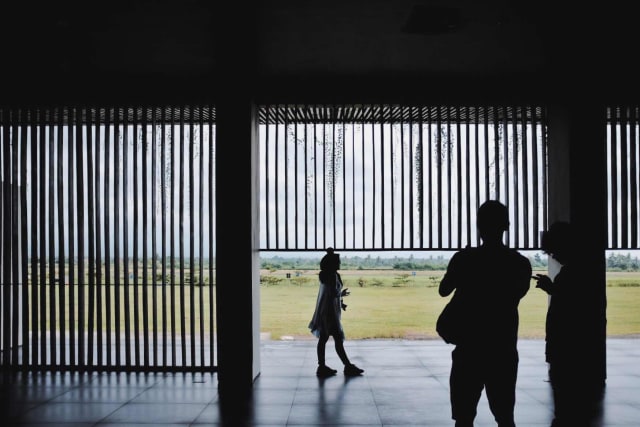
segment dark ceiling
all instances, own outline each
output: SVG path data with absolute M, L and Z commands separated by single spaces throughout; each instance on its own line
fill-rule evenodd
M 5 102 L 49 102 L 64 97 L 86 100 L 103 98 L 158 99 L 176 97 L 185 99 L 214 98 L 220 91 L 249 89 L 265 101 L 353 99 L 372 101 L 379 99 L 466 99 L 490 102 L 501 99 L 596 97 L 633 99 L 638 91 L 636 56 L 637 25 L 631 8 L 616 0 L 590 5 L 584 2 L 574 9 L 568 2 L 551 1 L 529 2 L 509 0 L 335 0 L 312 2 L 304 0 L 276 0 L 248 2 L 117 0 L 104 2 L 82 1 L 21 1 L 11 6 L 3 4 L 3 49 L 2 84 Z

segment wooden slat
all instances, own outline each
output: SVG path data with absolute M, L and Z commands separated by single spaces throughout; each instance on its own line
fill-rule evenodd
M 39 268 L 40 261 L 38 252 L 39 242 L 38 238 L 40 233 L 38 225 L 40 216 L 44 216 L 43 207 L 38 202 L 39 191 L 38 180 L 38 173 L 39 137 L 38 133 L 37 116 L 41 113 L 37 110 L 32 108 L 31 113 L 30 131 L 31 137 L 30 143 L 31 157 L 31 210 L 32 214 L 30 219 L 31 227 L 31 253 L 32 267 L 30 284 L 31 296 L 31 323 L 28 330 L 31 332 L 30 365 L 35 368 L 39 367 L 38 357 L 39 353 L 38 330 L 39 320 L 38 316 L 39 304 L 38 298 Z M 0 252 L 3 246 L 0 243 Z M 2 190 L 0 187 L 0 195 Z
M 139 121 L 138 108 L 134 106 L 132 110 L 134 123 L 133 121 L 132 149 L 133 157 L 132 161 L 133 211 L 133 237 L 132 242 L 133 270 L 133 328 L 134 350 L 134 362 L 135 366 L 140 366 L 140 346 L 139 315 L 140 311 L 138 270 L 139 266 L 139 259 L 138 255 L 139 245 L 139 222 L 140 212 L 138 188 L 139 188 L 138 168 L 139 158 L 138 160 Z
M 455 137 L 456 143 L 455 142 L 456 150 L 456 163 L 457 175 L 456 179 L 457 203 L 456 209 L 457 213 L 457 247 L 463 247 L 462 233 L 463 229 L 462 216 L 463 210 L 462 199 L 463 189 L 462 184 L 465 174 L 462 161 L 462 147 L 463 139 L 461 135 L 460 113 L 460 109 L 457 105 L 455 108 L 455 125 L 456 133 Z M 452 194 L 451 188 L 449 193 Z
M 171 120 L 170 161 L 170 219 L 169 223 L 170 231 L 170 290 L 170 311 L 171 333 L 171 346 L 172 366 L 177 367 L 176 353 L 177 349 L 176 344 L 176 323 L 175 278 L 175 253 L 176 249 L 175 238 L 175 176 L 175 161 L 175 145 L 177 141 L 175 136 L 177 127 L 176 124 L 176 112 L 173 108 Z
M 465 197 L 466 229 L 466 238 L 465 245 L 468 245 L 472 243 L 472 231 L 473 227 L 471 219 L 472 217 L 471 194 L 475 194 L 477 201 L 478 192 L 473 193 L 471 182 L 472 171 L 477 171 L 478 167 L 477 162 L 473 163 L 471 152 L 471 144 L 470 119 L 465 122 L 465 136 L 464 140 L 465 144 L 466 162 L 465 185 L 467 197 Z M 464 108 L 465 117 L 470 117 L 470 113 L 468 108 Z M 477 147 L 474 152 L 477 157 Z
M 104 278 L 102 263 L 102 226 L 101 215 L 102 209 L 100 192 L 101 188 L 101 177 L 104 166 L 100 160 L 101 156 L 101 142 L 102 138 L 100 125 L 96 119 L 93 127 L 95 146 L 95 157 L 94 161 L 95 167 L 95 177 L 93 190 L 94 194 L 95 205 L 94 209 L 95 219 L 94 227 L 95 231 L 95 264 L 96 272 L 95 276 L 96 296 L 96 358 L 97 366 L 104 366 L 103 347 L 103 276 Z M 96 117 L 101 117 L 101 109 L 96 109 Z M 105 204 L 107 199 L 105 198 Z
M 205 316 L 204 309 L 205 304 L 204 297 L 204 268 L 203 264 L 204 252 L 204 247 L 203 243 L 205 235 L 205 231 L 203 218 L 204 210 L 204 188 L 205 184 L 204 177 L 204 123 L 203 117 L 204 113 L 204 107 L 200 107 L 200 119 L 198 124 L 199 134 L 199 175 L 198 179 L 199 185 L 199 195 L 198 199 L 199 213 L 199 252 L 199 288 L 199 321 L 200 343 L 200 366 L 205 366 L 205 361 L 204 322 Z
M 428 246 L 432 248 L 434 244 L 433 233 L 433 224 L 434 210 L 432 193 L 433 183 L 433 155 L 434 151 L 433 147 L 434 141 L 431 121 L 427 125 L 427 130 L 428 134 L 427 139 L 427 163 L 428 167 L 426 168 L 427 176 L 427 185 L 428 195 L 426 191 L 423 193 L 427 199 L 427 217 L 426 221 L 428 230 Z M 424 126 L 424 123 L 420 124 Z
M 283 174 L 284 176 L 284 185 L 283 189 L 284 195 L 284 199 L 288 201 L 289 199 L 289 177 L 288 160 L 289 156 L 288 152 L 289 138 L 288 106 L 284 104 L 284 138 L 283 142 L 284 152 L 284 158 L 286 163 Z M 290 232 L 289 229 L 289 203 L 285 203 L 284 208 L 284 222 L 283 226 L 284 230 L 284 241 L 285 249 L 289 249 Z
M 93 114 L 91 108 L 85 110 L 87 126 L 86 125 L 87 179 L 86 189 L 87 195 L 87 240 L 88 262 L 88 279 L 87 283 L 88 287 L 87 328 L 87 351 L 86 364 L 91 368 L 94 364 L 94 332 L 95 310 L 95 297 L 96 281 L 95 272 L 96 268 L 95 251 L 96 240 L 95 231 L 95 222 L 94 181 L 94 163 L 93 151 L 94 137 L 94 127 Z
M 385 178 L 387 175 L 385 172 L 385 165 L 386 165 L 384 153 L 385 149 L 384 124 L 385 123 L 384 118 L 383 110 L 382 106 L 379 106 L 380 118 L 380 142 L 381 146 L 380 155 L 380 195 L 381 193 L 380 202 L 380 228 L 381 246 L 386 247 L 386 231 L 385 214 L 386 210 L 385 205 Z M 392 178 L 391 172 L 388 177 Z
M 352 172 L 352 186 L 351 190 L 352 194 L 351 201 L 352 233 L 353 248 L 357 247 L 356 246 L 356 196 L 355 198 L 356 190 L 356 166 L 355 162 L 356 156 L 356 150 L 355 123 L 351 123 L 352 137 L 351 135 L 352 144 L 351 158 L 352 158 L 351 168 Z M 305 249 L 308 249 L 308 230 L 305 226 Z M 307 136 L 306 132 L 307 126 L 305 123 L 305 134 L 304 138 L 305 142 L 305 151 L 306 153 Z M 309 175 L 306 167 L 307 163 L 305 160 L 305 177 Z M 305 214 L 307 211 L 307 197 L 305 197 Z M 307 224 L 306 219 L 304 224 Z
M 148 158 L 147 121 L 147 112 L 146 108 L 141 108 L 141 141 L 142 145 L 141 172 L 142 176 L 141 181 L 142 186 L 141 190 L 142 196 L 142 265 L 142 305 L 143 347 L 143 366 L 148 370 L 150 365 L 150 357 L 149 314 L 148 287 L 149 286 L 148 273 L 148 207 L 148 199 L 147 185 L 149 180 L 147 173 Z M 154 176 L 150 179 L 153 183 Z M 155 304 L 155 297 L 153 300 Z
M 270 124 L 271 106 L 267 104 L 266 111 L 265 140 L 264 159 L 265 157 L 264 180 L 265 196 L 266 200 L 270 200 L 270 167 L 272 163 L 269 156 L 271 144 L 270 143 Z M 265 208 L 265 232 L 266 248 L 271 249 L 271 226 L 270 209 Z M 210 167 L 211 169 L 213 158 L 212 153 L 210 149 Z M 212 182 L 212 177 L 210 173 L 209 182 Z M 212 131 L 212 127 L 210 127 L 210 136 Z M 210 137 L 210 144 L 211 142 L 211 135 Z
M 40 175 L 39 185 L 40 191 L 40 202 L 41 214 L 39 219 L 40 239 L 40 251 L 39 255 L 40 279 L 39 293 L 40 297 L 39 307 L 40 315 L 40 365 L 47 365 L 47 353 L 48 343 L 46 337 L 47 314 L 46 309 L 46 292 L 47 288 L 46 279 L 47 274 L 46 267 L 46 263 L 47 259 L 46 254 L 47 241 L 46 222 L 47 203 L 46 202 L 46 153 L 47 139 L 44 112 L 41 112 L 40 116 L 41 122 L 39 127 L 40 165 L 39 163 Z M 9 206 L 8 202 L 5 206 Z
M 618 124 L 617 107 L 613 109 L 610 142 L 611 150 L 610 148 L 611 157 L 609 165 L 611 176 L 616 178 L 619 174 L 618 167 Z M 618 226 L 618 218 L 620 218 L 620 214 L 617 202 L 615 202 L 610 204 L 610 214 L 609 221 L 611 224 L 611 229 L 612 231 L 610 239 L 611 243 L 611 247 L 619 247 Z M 616 180 L 613 179 L 610 187 L 611 191 L 610 198 L 613 202 L 618 200 L 618 189 Z
M 151 265 L 151 271 L 152 302 L 151 304 L 152 314 L 153 350 L 151 355 L 152 359 L 149 363 L 155 366 L 159 366 L 158 344 L 158 322 L 157 273 L 158 273 L 157 266 L 158 261 L 157 256 L 157 214 L 156 210 L 157 198 L 157 187 L 156 189 L 157 179 L 157 109 L 152 107 L 151 130 L 151 189 L 151 250 L 152 254 Z M 161 281 L 163 283 L 164 276 Z
M 21 144 L 20 159 L 20 181 L 21 185 L 20 198 L 20 231 L 21 253 L 21 280 L 20 287 L 22 302 L 22 311 L 21 327 L 22 337 L 21 362 L 16 358 L 16 362 L 24 367 L 28 366 L 29 362 L 30 349 L 29 330 L 29 314 L 30 310 L 29 301 L 29 286 L 28 273 L 29 269 L 28 238 L 27 186 L 27 166 L 28 128 L 27 123 L 29 111 L 25 109 L 21 111 L 21 124 L 20 128 L 21 132 L 20 140 Z
M 452 213 L 453 209 L 452 204 L 452 166 L 453 156 L 452 131 L 451 108 L 447 107 L 446 110 L 446 118 L 445 122 L 446 130 L 446 140 L 447 144 L 445 161 L 446 177 L 446 189 L 445 187 L 446 195 L 446 203 L 442 200 L 442 204 L 446 206 L 446 225 L 447 229 L 446 234 L 448 236 L 447 243 L 447 247 L 453 246 L 453 222 Z
M 181 348 L 181 364 L 184 365 L 187 359 L 186 354 L 186 321 L 185 292 L 185 263 L 184 220 L 185 180 L 184 182 L 185 170 L 185 158 L 184 160 L 185 139 L 184 107 L 180 107 L 180 120 L 179 125 L 180 129 L 179 148 L 179 173 L 178 188 L 179 198 L 178 202 L 179 218 L 179 277 L 179 300 L 180 322 Z
M 539 233 L 535 232 L 540 225 L 539 212 L 538 206 L 542 204 L 539 195 L 539 179 L 536 178 L 540 176 L 540 164 L 544 165 L 543 158 L 539 157 L 538 150 L 539 145 L 538 142 L 538 125 L 537 114 L 535 114 L 535 106 L 534 111 L 531 116 L 532 118 L 531 126 L 532 130 L 532 168 L 533 172 L 532 189 L 534 203 L 532 207 L 533 227 L 532 245 L 535 247 L 539 247 L 540 243 Z
M 60 357 L 60 365 L 64 367 L 67 363 L 66 348 L 67 336 L 66 331 L 67 327 L 66 316 L 66 300 L 65 271 L 66 265 L 65 258 L 65 221 L 68 216 L 65 212 L 64 196 L 65 186 L 64 172 L 65 168 L 64 160 L 65 156 L 64 151 L 64 127 L 62 117 L 62 108 L 58 108 L 58 121 L 55 127 L 51 116 L 49 129 L 50 135 L 55 135 L 57 146 L 56 168 L 57 214 L 58 238 L 58 272 L 57 276 L 50 279 L 58 279 L 58 311 L 60 314 L 60 324 L 59 328 L 61 348 Z M 55 210 L 50 210 L 49 214 L 53 217 Z M 52 144 L 53 142 L 53 137 L 49 137 Z
M 436 132 L 436 137 L 435 141 L 436 145 L 436 164 L 437 168 L 436 175 L 436 183 L 437 195 L 436 199 L 438 203 L 436 217 L 437 224 L 436 225 L 436 233 L 437 239 L 436 248 L 441 249 L 443 243 L 442 234 L 442 208 L 442 178 L 443 174 L 442 171 L 443 167 L 442 138 L 442 122 L 441 118 L 442 112 L 442 107 L 437 107 Z
M 276 231 L 278 231 L 281 223 L 280 212 L 281 208 L 280 207 L 279 199 L 280 189 L 279 179 L 280 175 L 280 161 L 278 149 L 281 143 L 281 140 L 279 136 L 279 132 L 281 127 L 279 124 L 276 124 L 274 147 L 274 163 L 275 175 L 276 179 L 274 181 L 275 210 L 275 223 Z M 275 247 L 278 248 L 280 247 L 280 233 L 275 231 Z
M 387 145 L 389 150 L 389 174 L 384 174 L 384 162 L 382 165 L 383 186 L 384 184 L 384 178 L 388 175 L 390 182 L 389 188 L 390 210 L 391 214 L 390 219 L 390 244 L 392 247 L 396 245 L 395 238 L 396 221 L 395 202 L 396 197 L 395 192 L 394 178 L 396 177 L 398 172 L 395 169 L 394 140 L 394 133 L 393 131 L 394 123 L 390 123 L 388 125 L 390 132 L 388 144 L 384 143 L 384 138 L 385 128 L 381 122 L 382 154 L 383 157 Z M 400 218 L 400 241 L 402 241 L 402 233 L 404 225 L 403 215 L 404 211 L 402 204 L 402 188 L 401 186 L 400 195 L 400 203 L 401 207 Z M 400 177 L 400 183 L 402 186 L 404 171 L 402 161 L 402 148 L 399 155 L 401 160 Z M 403 134 L 400 135 L 400 142 L 402 145 L 402 140 Z M 381 199 L 384 204 L 384 191 Z M 386 234 L 383 228 L 383 236 Z M 402 125 L 400 125 L 401 131 L 402 133 Z M 385 212 L 384 208 L 381 212 Z
M 511 123 L 512 127 L 512 142 L 511 146 L 513 170 L 511 174 L 511 180 L 514 198 L 511 206 L 507 205 L 513 213 L 511 227 L 507 233 L 511 233 L 513 237 L 511 240 L 518 248 L 520 243 L 520 217 L 519 219 L 520 205 L 519 195 L 520 193 L 520 179 L 521 169 L 518 162 L 519 154 L 518 147 L 521 141 L 518 132 L 517 112 L 518 108 L 516 106 L 512 107 L 513 115 Z
M 69 176 L 67 181 L 69 209 L 68 213 L 69 225 L 69 363 L 74 367 L 76 362 L 76 288 L 74 260 L 76 255 L 75 250 L 75 228 L 76 218 L 74 214 L 75 210 L 74 201 L 74 182 L 74 157 L 75 151 L 72 144 L 75 140 L 73 131 L 77 125 L 77 109 L 71 108 L 69 112 L 70 122 L 68 128 L 68 135 L 67 139 L 68 147 L 68 166 Z
M 481 123 L 480 118 L 480 109 L 475 107 L 475 179 L 475 192 L 477 196 L 475 202 L 473 209 L 476 213 L 480 204 L 486 196 L 483 198 L 481 193 L 483 188 L 481 184 L 480 175 L 481 166 L 480 153 L 482 146 L 480 138 L 480 131 L 479 127 Z M 477 232 L 476 234 L 476 239 L 472 241 L 470 237 L 470 243 L 477 245 L 478 241 Z M 483 153 L 484 158 L 486 159 L 488 155 L 488 149 L 485 149 Z M 486 110 L 485 115 L 486 117 Z
M 120 126 L 120 116 L 122 112 L 122 107 L 114 108 L 114 172 L 114 201 L 113 205 L 114 225 L 114 303 L 114 311 L 115 351 L 115 366 L 121 366 L 121 304 L 120 295 L 121 291 L 120 286 L 120 266 L 121 262 L 120 257 L 120 179 L 121 172 L 120 153 L 120 140 L 122 133 Z
M 112 234 L 111 229 L 111 210 L 110 202 L 111 198 L 110 185 L 113 180 L 110 168 L 111 160 L 111 152 L 110 148 L 111 144 L 112 134 L 116 134 L 112 126 L 112 120 L 113 108 L 107 108 L 105 112 L 104 143 L 104 187 L 103 189 L 105 202 L 103 207 L 104 225 L 104 252 L 105 272 L 104 276 L 105 316 L 105 345 L 106 349 L 105 360 L 105 365 L 108 367 L 112 366 L 112 356 L 113 352 L 112 341 L 111 315 L 112 311 L 111 296 L 112 287 L 111 262 L 111 236 L 117 236 L 117 233 Z M 113 176 L 117 175 L 117 170 L 115 160 L 118 151 L 114 148 L 114 155 Z M 117 142 L 115 142 L 113 147 L 117 147 Z
M 494 141 L 494 175 L 495 189 L 492 198 L 498 200 L 502 199 L 501 185 L 500 162 L 500 126 L 499 122 L 497 118 L 498 114 L 498 107 L 493 106 L 492 108 L 494 120 L 493 125 L 494 129 L 494 133 L 493 137 Z
M 81 369 L 85 367 L 85 261 L 84 234 L 85 224 L 85 217 L 84 213 L 85 209 L 84 194 L 84 159 L 83 148 L 85 144 L 84 135 L 82 131 L 82 117 L 83 109 L 79 107 L 76 111 L 77 122 L 75 127 L 76 135 L 76 154 L 77 216 L 78 270 L 78 341 L 78 365 Z
M 122 143 L 123 147 L 122 166 L 122 208 L 121 206 L 123 231 L 122 237 L 123 255 L 123 270 L 124 328 L 125 360 L 125 367 L 130 368 L 132 364 L 131 357 L 131 312 L 132 308 L 130 298 L 130 282 L 129 277 L 130 273 L 129 260 L 129 219 L 128 210 L 130 201 L 129 196 L 129 123 L 128 119 L 129 111 L 129 106 L 122 109 L 123 114 L 122 125 Z
M 194 162 L 194 136 L 193 109 L 189 106 L 189 129 L 188 152 L 189 199 L 189 271 L 190 275 L 189 288 L 189 314 L 190 318 L 189 325 L 190 356 L 191 362 L 191 366 L 195 366 L 195 339 L 196 335 L 195 326 L 195 264 L 194 260 L 195 238 L 194 228 L 195 224 L 194 217 L 195 212 L 194 207 L 194 188 L 195 183 Z M 186 366 L 186 359 L 183 359 L 183 362 Z
M 19 208 L 20 204 L 19 159 L 20 135 L 18 123 L 19 123 L 19 110 L 12 110 L 11 119 L 12 133 L 11 137 L 12 153 L 11 165 L 12 171 L 11 178 L 12 188 L 11 192 L 12 200 L 11 218 L 10 222 L 12 227 L 11 238 L 12 247 L 11 254 L 12 266 L 11 301 L 11 346 L 5 350 L 11 353 L 11 358 L 10 365 L 15 368 L 18 364 L 19 351 L 20 299 L 20 251 L 20 231 Z
M 620 180 L 619 191 L 620 195 L 619 199 L 620 203 L 620 215 L 621 221 L 619 222 L 620 232 L 620 246 L 623 248 L 628 248 L 629 218 L 629 209 L 628 205 L 629 191 L 628 181 L 625 177 Z M 623 176 L 629 170 L 628 161 L 629 147 L 628 125 L 629 127 L 628 108 L 626 105 L 620 107 L 620 154 L 619 158 L 620 162 L 620 175 Z
M 346 222 L 347 218 L 346 212 L 346 208 L 348 197 L 346 191 L 346 155 L 347 151 L 346 144 L 346 137 L 344 116 L 343 114 L 340 122 L 342 131 L 341 134 L 342 142 L 341 146 L 342 154 L 341 153 L 342 161 L 341 177 L 342 179 L 342 196 L 340 202 L 342 205 L 342 224 L 341 224 L 343 232 L 342 239 L 343 244 L 341 246 L 345 248 L 347 247 L 347 243 L 346 234 L 347 226 Z M 296 136 L 296 148 L 297 146 L 297 134 Z
M 377 193 L 376 178 L 376 154 L 375 149 L 376 145 L 375 140 L 375 126 L 373 122 L 370 123 L 371 141 L 371 159 L 370 159 L 372 168 L 371 177 L 371 184 L 372 188 L 371 195 L 371 224 L 372 224 L 370 233 L 371 237 L 371 247 L 375 247 L 376 243 L 376 197 Z
M 161 182 L 160 186 L 161 196 L 161 263 L 162 277 L 161 300 L 162 324 L 162 362 L 164 366 L 168 366 L 167 355 L 167 340 L 168 336 L 167 329 L 167 300 L 166 296 L 167 280 L 167 244 L 166 233 L 167 229 L 166 218 L 166 210 L 167 204 L 166 199 L 167 195 L 166 186 L 166 173 L 167 169 L 166 160 L 166 112 L 164 108 L 161 111 L 161 138 L 160 155 L 161 159 L 160 166 L 160 178 Z
M 414 142 L 413 138 L 414 132 L 414 128 L 413 109 L 410 110 L 409 129 L 409 179 L 408 177 L 409 185 L 408 209 L 409 211 L 409 246 L 412 250 L 414 247 L 414 207 L 413 202 L 415 197 L 414 190 L 414 172 L 416 176 L 418 171 L 414 171 L 415 164 L 414 153 Z
M 503 202 L 508 208 L 511 204 L 510 189 L 510 182 L 511 174 L 509 166 L 509 127 L 507 109 L 506 105 L 501 107 L 502 115 L 502 129 L 503 133 L 502 142 L 504 177 L 504 198 Z M 506 230 L 505 237 L 507 242 L 511 242 L 511 230 Z M 510 221 L 513 221 L 513 219 L 510 214 Z
M 360 133 L 361 139 L 360 144 L 362 159 L 362 167 L 361 171 L 363 179 L 362 180 L 362 226 L 360 231 L 362 234 L 362 242 L 361 246 L 364 248 L 366 246 L 367 226 L 367 199 L 366 184 L 365 163 L 364 159 L 366 159 L 367 148 L 369 148 L 365 146 L 365 124 L 364 119 L 360 124 Z M 317 225 L 316 223 L 314 229 L 317 230 Z M 315 134 L 313 140 L 315 143 Z M 315 154 L 313 157 L 315 162 Z
M 529 142 L 526 116 L 527 117 L 528 110 L 524 106 L 520 108 L 521 114 L 521 119 L 520 124 L 522 131 L 522 148 L 521 152 L 522 160 L 522 187 L 523 191 L 522 222 L 521 220 L 524 233 L 524 247 L 529 247 L 530 243 L 529 228 L 530 228 L 529 213 L 529 199 L 528 195 L 530 194 L 529 177 L 529 161 L 533 156 L 529 156 Z
M 489 107 L 486 105 L 485 110 L 484 119 L 484 142 L 485 164 L 484 163 L 485 177 L 484 181 L 485 183 L 485 195 L 484 200 L 487 200 L 491 198 L 490 179 L 490 156 L 491 154 L 489 146 L 489 132 L 490 128 L 489 115 Z M 479 237 L 478 242 L 479 244 Z

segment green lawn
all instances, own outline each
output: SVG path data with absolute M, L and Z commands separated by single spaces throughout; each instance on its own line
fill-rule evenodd
M 414 275 L 392 270 L 341 270 L 345 286 L 352 292 L 344 301 L 349 306 L 342 316 L 347 339 L 382 338 L 438 338 L 435 332 L 435 320 L 448 299 L 438 296 L 437 289 L 443 271 L 419 271 Z M 279 270 L 274 272 L 261 271 L 262 278 L 267 278 L 260 287 L 261 305 L 261 332 L 270 333 L 273 340 L 289 335 L 299 339 L 314 339 L 307 327 L 314 308 L 317 294 L 317 270 L 297 271 Z M 130 332 L 134 332 L 137 312 L 139 331 L 144 331 L 142 307 L 147 307 L 149 319 L 146 329 L 153 330 L 154 306 L 152 296 L 155 287 L 157 328 L 161 331 L 163 317 L 171 333 L 171 317 L 175 318 L 175 334 L 181 334 L 183 318 L 187 334 L 200 333 L 200 307 L 204 315 L 202 327 L 206 334 L 209 330 L 209 286 L 197 287 L 185 286 L 182 305 L 179 285 L 174 287 L 173 294 L 176 307 L 172 317 L 171 308 L 171 288 L 166 286 L 163 299 L 161 286 L 148 286 L 146 305 L 142 286 L 138 287 L 137 298 L 131 284 L 127 292 L 120 286 L 120 317 L 115 316 L 115 286 L 110 286 L 110 330 L 114 331 L 118 321 L 121 331 L 125 332 L 124 306 L 126 292 L 129 298 Z M 625 336 L 640 335 L 640 273 L 607 273 L 607 332 L 609 336 Z M 536 287 L 532 280 L 530 292 L 522 299 L 520 307 L 520 337 L 543 338 L 547 299 L 547 295 Z M 69 287 L 64 288 L 66 330 L 69 325 Z M 88 330 L 89 296 L 88 287 L 85 286 L 85 330 Z M 106 300 L 102 286 L 102 331 L 106 329 Z M 59 303 L 59 290 L 56 285 L 55 294 L 56 323 L 60 322 Z M 78 331 L 78 289 L 76 289 L 75 316 L 75 327 Z M 191 328 L 191 294 L 193 290 L 194 328 Z M 44 301 L 47 313 L 50 306 L 48 285 Z M 50 329 L 48 314 L 44 320 L 46 330 Z M 38 313 L 38 326 L 34 329 L 40 329 L 42 320 Z M 292 278 L 286 278 L 287 272 Z
M 352 293 L 344 300 L 348 307 L 343 314 L 343 323 L 347 339 L 382 338 L 437 338 L 435 323 L 437 316 L 448 299 L 440 297 L 437 292 L 437 285 L 443 272 L 417 272 L 415 276 L 404 276 L 401 271 L 341 271 L 344 283 Z M 263 271 L 262 275 L 283 278 L 278 284 L 261 285 L 261 332 L 271 333 L 271 339 L 279 339 L 284 336 L 291 336 L 296 339 L 313 338 L 307 327 L 314 308 L 317 292 L 317 272 L 311 271 L 290 272 L 280 271 L 271 273 Z M 608 278 L 607 294 L 608 306 L 608 335 L 631 335 L 640 334 L 640 313 L 637 308 L 640 304 L 640 273 L 609 273 Z M 547 299 L 546 294 L 534 286 L 536 281 L 532 281 L 531 288 L 520 304 L 520 338 L 543 338 Z M 286 273 L 290 273 L 293 279 L 286 279 Z

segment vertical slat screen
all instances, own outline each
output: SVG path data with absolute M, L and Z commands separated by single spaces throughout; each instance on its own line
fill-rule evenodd
M 475 226 L 475 211 L 484 200 L 497 198 L 508 205 L 513 226 L 507 237 L 509 245 L 525 250 L 539 248 L 539 233 L 546 225 L 546 127 L 544 108 L 535 106 L 458 106 L 370 105 L 265 105 L 260 108 L 261 195 L 261 251 L 321 250 L 328 246 L 343 250 L 371 251 L 384 250 L 454 250 L 480 241 Z
M 71 106 L 42 109 L 34 108 L 0 109 L 0 281 L 0 342 L 4 367 L 63 370 L 197 371 L 216 370 L 214 306 L 215 298 L 215 108 L 211 106 L 153 107 L 105 107 Z
M 640 197 L 639 193 L 640 179 L 640 150 L 639 146 L 640 130 L 640 107 L 636 105 L 621 105 L 608 108 L 607 143 L 607 162 L 608 178 L 607 182 L 608 194 L 608 249 L 640 249 Z

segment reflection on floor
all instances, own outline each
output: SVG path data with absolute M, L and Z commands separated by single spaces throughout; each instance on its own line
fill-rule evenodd
M 288 426 L 323 425 L 346 426 L 451 426 L 448 387 L 451 347 L 438 340 L 347 340 L 346 347 L 353 362 L 366 370 L 362 377 L 347 378 L 339 371 L 338 375 L 322 380 L 316 377 L 315 340 L 303 341 L 263 341 L 261 356 L 262 371 L 255 383 L 252 400 L 244 410 L 245 422 L 223 423 L 215 374 L 44 374 L 30 373 L 18 375 L 11 387 L 11 400 L 5 398 L 1 426 L 53 426 L 220 425 L 255 425 Z M 608 340 L 608 381 L 600 417 L 593 426 L 640 426 L 640 339 L 612 339 Z M 519 340 L 520 364 L 517 393 L 516 422 L 518 426 L 550 426 L 553 406 L 543 355 L 544 343 L 539 340 Z M 484 395 L 479 407 L 475 426 L 495 426 Z M 327 350 L 328 364 L 336 369 L 341 367 L 330 342 Z

